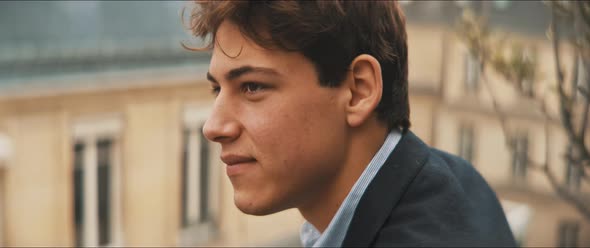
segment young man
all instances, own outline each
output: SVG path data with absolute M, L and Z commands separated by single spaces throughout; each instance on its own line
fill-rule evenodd
M 305 246 L 515 246 L 514 240 L 501 207 L 494 193 L 479 174 L 467 162 L 449 154 L 430 148 L 410 131 L 407 77 L 407 48 L 404 16 L 397 3 L 381 1 L 238 1 L 216 2 L 199 3 L 191 15 L 191 27 L 196 37 L 211 38 L 209 47 L 213 52 L 207 77 L 216 96 L 212 112 L 204 127 L 204 134 L 210 140 L 222 144 L 221 158 L 234 188 L 234 200 L 237 207 L 246 214 L 265 215 L 296 207 L 307 221 L 302 228 L 301 237 Z

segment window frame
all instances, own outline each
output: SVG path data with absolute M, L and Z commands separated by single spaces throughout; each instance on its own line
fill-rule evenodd
M 580 100 L 584 99 L 583 93 L 579 92 L 581 91 L 576 88 L 578 87 L 585 89 L 589 89 L 586 81 L 588 80 L 588 76 L 586 72 L 586 68 L 585 67 L 584 62 L 581 56 L 578 56 L 577 61 L 578 59 L 577 64 L 576 87 L 575 89 L 571 89 L 575 92 L 572 95 L 574 99 L 575 100 L 582 101 Z
M 5 239 L 5 220 L 6 222 L 5 213 L 5 207 L 4 203 L 6 202 L 5 199 L 5 171 L 1 166 L 0 168 L 0 247 L 8 246 L 7 245 Z M 1 159 L 0 163 L 2 163 Z
M 481 79 L 480 64 L 479 59 L 466 48 L 465 49 L 463 57 L 464 64 L 463 67 L 464 68 L 463 79 L 463 87 L 465 91 L 469 93 L 473 93 L 478 91 Z
M 71 128 L 72 134 L 71 152 L 73 153 L 76 145 L 80 143 L 84 145 L 83 156 L 83 200 L 82 205 L 83 219 L 82 246 L 99 247 L 116 247 L 124 245 L 122 226 L 122 214 L 121 155 L 121 135 L 123 127 L 122 118 L 117 114 L 108 114 L 110 115 L 92 116 L 87 116 L 75 119 Z M 98 198 L 99 194 L 98 182 L 99 178 L 98 172 L 99 166 L 98 141 L 107 139 L 111 141 L 110 156 L 110 174 L 109 197 L 111 200 L 109 207 L 110 242 L 104 245 L 99 246 L 99 231 L 100 225 L 98 216 L 100 209 Z M 73 214 L 72 224 L 74 231 L 74 244 L 77 244 L 75 212 Z M 75 154 L 72 155 L 72 178 L 75 168 Z M 72 204 L 75 204 L 75 195 L 72 195 Z M 73 183 L 71 187 L 76 187 Z
M 6 222 L 5 208 L 6 208 L 4 204 L 6 195 L 5 192 L 5 171 L 9 166 L 13 151 L 12 144 L 10 138 L 6 135 L 0 132 L 0 247 L 5 246 L 5 220 Z
M 197 186 L 198 203 L 194 205 L 198 218 L 193 222 L 185 223 L 185 218 L 184 213 L 190 206 L 190 199 L 185 201 L 184 195 L 186 190 L 183 186 L 191 184 L 184 181 L 184 174 L 181 174 L 180 197 L 181 211 L 179 215 L 179 236 L 177 242 L 178 246 L 187 246 L 202 245 L 211 240 L 217 235 L 217 226 L 219 204 L 220 184 L 220 166 L 215 165 L 214 158 L 219 156 L 219 151 L 214 148 L 211 144 L 202 134 L 202 127 L 211 112 L 211 106 L 200 106 L 196 103 L 186 104 L 183 110 L 181 134 L 182 138 L 182 154 L 186 154 L 186 161 L 184 155 L 181 161 L 181 171 L 184 171 L 184 166 L 193 166 L 198 178 L 202 178 L 203 166 L 206 166 L 208 170 L 207 194 L 208 200 L 208 206 L 206 219 L 200 215 L 204 212 L 202 209 L 203 205 L 201 192 L 204 185 L 201 180 L 192 183 Z M 203 144 L 208 144 L 208 156 L 206 165 L 203 164 L 202 157 L 200 153 L 203 148 Z
M 565 176 L 564 174 L 565 180 L 565 186 L 570 190 L 574 192 L 579 192 L 581 185 L 583 169 L 578 165 L 574 164 L 571 160 L 568 159 L 565 166 Z M 572 155 L 573 150 L 573 146 L 571 143 L 568 147 L 568 156 L 571 157 Z
M 559 221 L 557 232 L 557 242 L 556 247 L 578 247 L 579 240 L 580 234 L 580 224 L 578 220 L 572 219 L 565 219 Z
M 511 174 L 513 181 L 518 182 L 522 181 L 526 181 L 527 176 L 528 172 L 528 158 L 530 150 L 530 139 L 528 133 L 524 131 L 515 132 L 511 142 L 512 142 L 514 150 L 512 151 Z
M 12 144 L 10 137 L 2 133 L 0 133 L 0 169 L 8 167 L 13 153 L 13 149 Z
M 464 159 L 472 163 L 474 162 L 474 156 L 476 148 L 475 139 L 475 127 L 471 124 L 464 123 L 459 126 L 459 138 L 458 151 L 458 155 Z

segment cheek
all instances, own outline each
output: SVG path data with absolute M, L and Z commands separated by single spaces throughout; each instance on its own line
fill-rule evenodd
M 328 98 L 322 99 L 316 96 L 316 98 L 305 99 L 300 97 L 292 101 L 284 99 L 266 107 L 256 109 L 256 113 L 245 125 L 254 149 L 265 158 L 271 159 L 273 163 L 279 163 L 288 168 L 302 163 L 312 163 L 319 156 L 337 148 L 338 143 L 342 144 L 342 136 L 343 118 L 339 116 L 335 106 Z
M 285 103 L 278 103 L 263 109 L 259 109 L 262 113 L 257 115 L 257 119 L 253 117 L 246 128 L 254 144 L 254 148 L 265 155 L 273 154 L 278 155 L 282 154 L 285 155 L 292 153 L 300 153 L 304 152 L 302 144 L 305 139 L 310 135 L 309 117 L 305 110 L 305 106 Z

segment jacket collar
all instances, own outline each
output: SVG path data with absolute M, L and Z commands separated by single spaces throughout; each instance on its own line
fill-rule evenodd
M 356 209 L 342 245 L 344 247 L 369 247 L 380 229 L 393 209 L 406 191 L 408 186 L 418 173 L 426 161 L 429 154 L 429 148 L 416 136 L 412 132 L 408 131 L 402 137 L 396 147 L 367 188 Z

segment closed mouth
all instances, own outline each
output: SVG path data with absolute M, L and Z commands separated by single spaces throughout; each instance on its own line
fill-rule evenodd
M 221 158 L 222 161 L 229 166 L 237 165 L 238 164 L 245 163 L 256 162 L 256 159 L 252 157 L 239 155 L 231 154 L 227 155 L 222 155 Z

